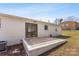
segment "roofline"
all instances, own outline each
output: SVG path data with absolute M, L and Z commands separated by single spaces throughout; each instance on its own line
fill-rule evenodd
M 23 19 L 27 19 L 33 21 L 39 22 L 46 23 L 58 26 L 56 24 L 47 22 L 42 21 L 29 18 L 22 17 L 9 14 L 0 13 L 0 16 L 9 16 L 18 18 Z
M 66 23 L 69 22 L 79 23 L 75 21 L 65 21 L 60 24 Z

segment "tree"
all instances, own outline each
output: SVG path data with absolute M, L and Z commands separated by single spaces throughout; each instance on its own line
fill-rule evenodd
M 63 19 L 61 17 L 60 22 L 61 24 L 63 20 Z
M 59 25 L 60 24 L 62 23 L 63 19 L 61 18 L 62 19 L 57 19 L 55 20 L 55 24 Z

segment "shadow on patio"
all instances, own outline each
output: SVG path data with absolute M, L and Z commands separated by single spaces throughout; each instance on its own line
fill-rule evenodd
M 55 36 L 52 38 L 64 39 L 70 38 L 70 36 L 62 35 L 58 35 L 60 36 Z

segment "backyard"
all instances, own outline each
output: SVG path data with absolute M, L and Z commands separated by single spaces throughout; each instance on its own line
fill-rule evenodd
M 62 37 L 60 36 L 57 38 L 64 38 L 68 40 L 69 41 L 64 44 L 54 49 L 52 49 L 49 51 L 43 54 L 43 55 L 54 56 L 79 56 L 79 30 L 66 30 L 68 31 L 63 31 L 62 34 L 63 36 Z
M 79 56 L 79 30 L 66 30 L 68 31 L 63 31 L 61 36 L 55 37 L 56 38 L 60 39 L 58 38 L 62 39 L 66 39 L 67 41 L 67 42 L 61 45 L 60 46 L 50 50 L 48 52 L 44 52 L 46 53 L 39 55 L 42 56 Z M 18 44 L 20 45 L 16 45 L 9 47 L 7 51 L 2 53 L 0 53 L 0 56 L 17 56 L 15 55 L 19 56 L 23 56 L 26 55 L 25 51 L 22 44 Z M 14 52 L 17 50 L 17 51 L 15 54 Z

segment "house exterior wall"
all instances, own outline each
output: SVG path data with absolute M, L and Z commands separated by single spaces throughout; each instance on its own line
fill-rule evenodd
M 53 37 L 54 36 L 61 34 L 61 27 L 50 24 L 42 23 L 38 23 L 38 37 L 46 37 L 50 36 L 51 33 Z M 48 30 L 46 30 L 44 29 L 44 25 L 47 25 L 48 26 Z M 58 29 L 57 30 L 57 31 L 54 30 Z
M 38 37 L 43 37 L 50 36 L 50 34 L 57 35 L 61 34 L 61 28 L 58 26 L 53 25 L 48 23 L 37 22 L 29 20 L 25 19 L 27 20 L 23 20 L 21 19 L 8 16 L 9 17 L 4 16 L 6 17 L 2 16 L 0 16 L 1 20 L 1 24 L 0 33 L 0 41 L 4 40 L 8 42 L 8 45 L 12 45 L 20 43 L 23 38 L 25 38 L 25 22 L 37 24 L 38 26 Z M 48 25 L 48 30 L 44 30 L 44 25 Z M 56 27 L 58 31 L 55 31 Z
M 67 22 L 69 21 L 65 22 L 64 21 L 61 25 L 62 29 L 65 30 L 73 30 L 77 29 L 77 23 L 72 21 Z
M 24 38 L 25 34 L 25 30 L 23 29 L 25 29 L 25 25 L 23 21 L 18 21 L 20 20 L 15 19 L 8 17 L 10 18 L 6 17 L 2 17 L 1 19 L 1 23 L 0 34 L 0 41 L 3 40 L 7 41 L 8 43 L 8 45 L 12 45 L 17 44 L 21 42 L 22 38 Z

